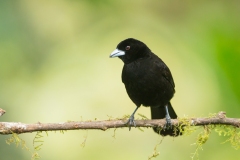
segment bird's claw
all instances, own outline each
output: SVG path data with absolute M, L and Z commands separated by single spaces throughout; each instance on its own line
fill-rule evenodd
M 129 131 L 130 131 L 132 126 L 136 127 L 136 124 L 134 120 L 134 116 L 130 116 L 127 122 L 125 123 L 129 125 Z
M 164 129 L 172 129 L 172 125 L 170 116 L 166 116 L 166 122 L 163 128 Z

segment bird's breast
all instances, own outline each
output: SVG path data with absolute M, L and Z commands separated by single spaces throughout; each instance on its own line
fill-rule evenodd
M 156 70 L 150 65 L 146 65 L 139 63 L 130 63 L 132 64 L 124 65 L 122 73 L 122 80 L 125 85 L 125 87 L 130 98 L 135 102 L 140 103 L 146 106 L 149 106 L 161 104 L 168 102 L 172 97 L 174 93 L 172 87 L 161 74 L 161 70 Z

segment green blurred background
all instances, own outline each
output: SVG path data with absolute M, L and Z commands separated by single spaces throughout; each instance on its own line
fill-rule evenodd
M 85 0 L 81 1 L 72 0 L 68 1 L 59 0 L 45 1 L 10 1 L 0 1 L 0 107 L 6 110 L 7 114 L 0 118 L 1 121 L 8 121 L 30 123 L 43 122 L 60 122 L 98 119 L 104 120 L 110 117 L 119 118 L 126 114 L 131 114 L 135 107 L 127 95 L 124 86 L 121 82 L 121 72 L 123 64 L 119 59 L 110 59 L 109 55 L 121 40 L 131 37 L 141 40 L 149 46 L 151 50 L 164 60 L 171 70 L 176 84 L 176 94 L 171 101 L 179 117 L 190 116 L 202 117 L 220 111 L 226 111 L 228 117 L 240 117 L 240 73 L 240 1 L 235 0 L 231 1 L 187 1 L 168 0 L 136 1 Z M 44 144 L 39 152 L 43 160 L 110 159 L 118 160 L 129 159 L 145 160 L 153 153 L 154 147 L 163 139 L 150 129 L 146 129 L 142 132 L 134 128 L 129 132 L 127 128 L 116 130 L 116 138 L 113 138 L 114 130 L 100 131 L 69 131 L 64 134 L 57 132 L 48 132 L 48 136 L 43 133 Z M 197 133 L 190 136 L 184 136 L 177 138 L 166 137 L 158 148 L 160 155 L 155 159 L 182 160 L 190 159 L 191 154 L 195 151 L 195 145 L 190 145 L 195 142 Z M 226 137 L 218 137 L 216 133 L 212 133 L 209 140 L 204 146 L 204 150 L 200 152 L 200 159 L 209 160 L 215 159 L 222 160 L 240 158 L 240 152 L 233 149 L 229 143 L 221 144 Z M 31 158 L 31 153 L 13 145 L 8 145 L 4 142 L 9 136 L 0 135 L 0 160 L 25 160 Z M 35 133 L 19 135 L 26 141 L 26 145 L 33 151 L 32 143 Z M 141 107 L 138 112 L 150 117 L 149 108 Z M 87 135 L 86 145 L 83 149 L 81 145 L 84 140 Z

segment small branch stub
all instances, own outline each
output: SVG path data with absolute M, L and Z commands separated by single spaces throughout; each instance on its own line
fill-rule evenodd
M 6 111 L 0 108 L 0 116 L 4 115 L 6 112 Z

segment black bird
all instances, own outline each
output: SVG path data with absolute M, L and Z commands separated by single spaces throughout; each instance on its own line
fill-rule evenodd
M 122 81 L 125 85 L 126 90 L 130 98 L 135 104 L 137 106 L 136 108 L 130 117 L 127 123 L 129 123 L 129 130 L 133 124 L 135 127 L 134 115 L 137 110 L 141 105 L 146 106 L 150 106 L 151 110 L 151 115 L 152 119 L 161 119 L 166 118 L 166 123 L 164 129 L 160 129 L 156 127 L 152 128 L 155 132 L 163 136 L 169 135 L 172 136 L 177 136 L 181 134 L 179 129 L 173 129 L 171 123 L 171 118 L 178 118 L 170 102 L 175 92 L 175 86 L 172 75 L 169 69 L 165 63 L 156 55 L 142 42 L 133 38 L 129 38 L 124 40 L 118 44 L 116 49 L 111 53 L 110 58 L 119 57 L 124 63 L 122 74 Z

